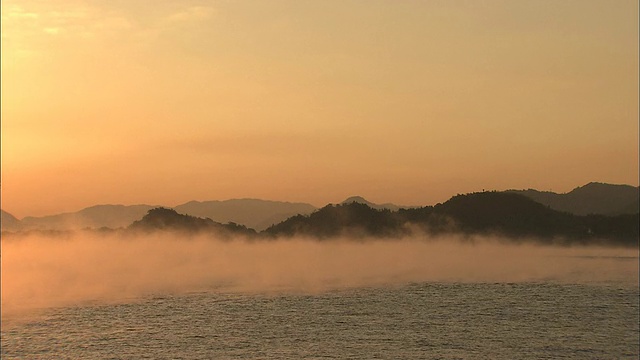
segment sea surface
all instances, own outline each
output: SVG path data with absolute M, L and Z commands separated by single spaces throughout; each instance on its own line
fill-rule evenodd
M 510 283 L 412 282 L 390 286 L 382 285 L 341 289 L 310 294 L 290 292 L 272 293 L 235 293 L 216 290 L 168 295 L 152 295 L 113 304 L 87 304 L 49 309 L 29 320 L 2 325 L 1 359 L 639 359 L 639 293 L 637 283 L 618 283 L 577 284 L 539 281 Z

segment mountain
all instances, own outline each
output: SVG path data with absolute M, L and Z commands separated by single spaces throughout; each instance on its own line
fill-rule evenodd
M 60 214 L 41 217 L 26 217 L 21 221 L 24 229 L 29 230 L 63 230 L 89 228 L 103 228 L 101 227 L 116 228 L 125 227 L 144 216 L 147 211 L 155 207 L 148 205 L 97 205 L 80 210 L 77 212 Z
M 518 239 L 534 237 L 537 241 L 547 243 L 578 244 L 599 244 L 633 246 L 637 246 L 640 233 L 639 214 L 624 214 L 613 216 L 607 216 L 598 214 L 582 215 L 577 215 L 552 209 L 523 195 L 506 192 L 482 192 L 456 196 L 443 204 L 436 205 L 433 209 L 434 213 L 450 217 L 461 232 L 469 234 L 499 234 Z
M 382 210 L 383 209 L 388 209 L 393 211 L 397 211 L 401 207 L 394 204 L 389 203 L 381 204 L 376 204 L 368 201 L 362 197 L 358 196 L 352 196 L 341 202 L 342 205 L 354 203 L 364 204 L 370 207 L 370 208 Z
M 3 210 L 0 210 L 0 225 L 1 231 L 18 231 L 22 229 L 22 225 L 20 220 L 15 217 L 11 214 Z
M 467 233 L 498 233 L 510 236 L 528 236 L 551 237 L 561 235 L 578 235 L 576 216 L 566 213 L 556 211 L 527 197 L 514 193 L 492 192 L 482 192 L 455 196 L 445 203 L 434 206 L 433 213 L 446 216 L 453 220 L 460 231 Z
M 244 225 L 259 231 L 263 230 L 272 225 L 280 222 L 290 217 L 300 214 L 309 214 L 317 208 L 307 203 L 296 203 L 273 201 L 254 199 L 232 199 L 223 201 L 207 201 L 203 202 L 193 201 L 173 207 L 178 212 L 194 216 L 209 218 L 222 223 L 232 222 Z
M 254 235 L 255 231 L 244 226 L 233 223 L 225 224 L 218 223 L 208 218 L 201 218 L 179 213 L 173 209 L 158 207 L 148 211 L 146 215 L 139 220 L 132 223 L 126 230 L 132 232 L 173 231 L 191 233 L 204 233 L 202 232 L 214 233 L 218 235 Z
M 298 215 L 265 229 L 264 234 L 272 236 L 288 236 L 301 235 L 322 238 L 329 238 L 344 235 L 352 237 L 367 236 L 394 236 L 406 234 L 406 229 L 402 229 L 403 219 L 397 217 L 389 209 L 374 209 L 364 203 L 356 202 L 350 202 L 337 205 L 328 205 L 307 216 L 303 215 Z
M 411 229 L 419 229 L 432 234 L 454 233 L 465 234 L 500 235 L 521 241 L 533 239 L 538 242 L 551 243 L 557 242 L 568 244 L 603 243 L 629 246 L 638 244 L 639 229 L 638 214 L 613 216 L 595 215 L 581 216 L 554 210 L 523 195 L 507 192 L 484 192 L 455 196 L 443 204 L 418 208 L 400 209 L 396 211 L 374 209 L 365 204 L 357 202 L 337 205 L 329 205 L 307 216 L 299 215 L 288 219 L 265 230 L 264 234 L 272 236 L 284 236 L 305 235 L 323 239 L 344 235 L 352 236 L 391 237 L 409 234 Z
M 531 189 L 527 190 L 508 190 L 508 192 L 517 193 L 528 197 L 555 210 L 567 212 L 578 215 L 598 214 L 607 215 L 633 214 L 639 212 L 639 205 L 640 192 L 639 188 L 627 185 L 617 185 L 593 182 L 577 188 L 568 193 L 559 194 L 552 192 L 543 192 Z
M 255 199 L 234 199 L 223 201 L 207 201 L 203 202 L 193 201 L 177 206 L 173 209 L 181 213 L 198 217 L 209 218 L 221 223 L 233 222 L 255 229 L 262 230 L 289 217 L 299 214 L 309 214 L 317 208 L 309 204 L 259 200 Z M 75 212 L 39 217 L 26 217 L 20 222 L 22 230 L 64 230 L 88 228 L 119 228 L 128 226 L 133 222 L 140 219 L 151 209 L 158 207 L 149 205 L 97 205 Z M 7 224 L 12 221 L 7 219 Z
M 135 222 L 133 229 L 163 229 L 166 225 L 171 228 L 219 229 L 226 231 L 253 232 L 253 228 L 268 236 L 285 236 L 302 235 L 325 238 L 343 235 L 358 237 L 366 236 L 391 237 L 404 235 L 417 228 L 429 233 L 500 234 L 513 238 L 564 239 L 570 243 L 591 242 L 607 239 L 619 244 L 638 244 L 638 187 L 591 183 L 564 194 L 531 190 L 475 193 L 455 196 L 445 203 L 432 206 L 406 208 L 391 204 L 374 204 L 358 196 L 351 197 L 337 205 L 330 205 L 317 209 L 310 204 L 246 199 L 237 199 L 222 201 L 188 202 L 174 208 L 154 211 L 149 218 L 149 211 L 158 208 L 150 205 L 98 205 L 75 212 L 42 217 L 27 217 L 20 220 L 2 211 L 2 229 L 11 231 L 47 230 L 58 231 L 83 228 L 123 228 Z

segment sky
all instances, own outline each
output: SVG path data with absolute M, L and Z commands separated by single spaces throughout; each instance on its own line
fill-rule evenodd
M 338 0 L 213 1 L 117 0 L 2 1 L 2 170 L 1 175 L 2 209 L 20 218 L 74 211 L 97 204 L 143 204 L 173 206 L 192 200 L 217 200 L 249 198 L 303 202 L 321 206 L 358 194 L 376 203 L 390 202 L 403 205 L 431 205 L 463 192 L 530 188 L 564 193 L 592 181 L 638 186 L 638 2 L 629 0 L 446 1 Z

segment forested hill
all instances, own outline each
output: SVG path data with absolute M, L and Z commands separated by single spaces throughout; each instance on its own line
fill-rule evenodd
M 473 234 L 502 235 L 517 239 L 534 238 L 542 242 L 559 242 L 568 244 L 604 242 L 608 244 L 627 245 L 637 244 L 639 233 L 638 214 L 612 216 L 596 215 L 580 216 L 554 210 L 523 195 L 505 192 L 484 192 L 456 196 L 444 203 L 432 206 L 394 211 L 373 209 L 365 204 L 353 202 L 349 204 L 329 205 L 307 216 L 297 215 L 267 229 L 263 233 L 273 236 L 287 236 L 302 235 L 323 238 L 328 238 L 342 235 L 384 237 L 406 235 L 417 229 L 433 234 L 454 233 Z
M 201 218 L 177 213 L 176 210 L 160 207 L 149 210 L 147 214 L 140 220 L 133 222 L 126 230 L 129 232 L 152 232 L 160 230 L 166 230 L 190 233 L 201 233 L 205 232 L 214 233 L 217 235 L 256 235 L 255 231 L 244 226 L 233 223 L 222 224 L 214 221 L 208 218 Z
M 252 237 L 264 239 L 299 236 L 311 237 L 322 240 L 339 237 L 364 240 L 372 238 L 393 238 L 423 233 L 433 235 L 453 234 L 472 235 L 496 235 L 505 241 L 532 241 L 551 244 L 594 244 L 637 247 L 640 234 L 639 213 L 612 216 L 600 215 L 576 215 L 566 212 L 560 212 L 520 194 L 509 192 L 482 192 L 455 196 L 441 204 L 419 208 L 375 209 L 364 203 L 357 201 L 335 205 L 330 204 L 308 215 L 296 215 L 259 233 L 252 229 L 232 222 L 224 224 L 210 219 L 181 214 L 172 209 L 160 207 L 148 210 L 147 214 L 123 230 L 99 229 L 104 233 L 123 231 L 128 234 L 144 234 L 169 231 L 187 235 L 197 233 L 219 238 Z
M 640 210 L 640 191 L 638 187 L 627 185 L 620 185 L 592 182 L 591 183 L 578 187 L 567 193 L 560 194 L 552 192 L 533 190 L 535 189 L 523 190 L 509 190 L 509 192 L 519 193 L 550 207 L 555 210 L 569 212 L 578 215 L 599 214 L 606 215 L 637 214 Z

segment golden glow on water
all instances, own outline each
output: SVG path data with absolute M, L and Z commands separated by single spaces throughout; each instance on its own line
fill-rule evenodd
M 399 285 L 411 282 L 539 282 L 585 284 L 612 284 L 625 287 L 638 287 L 638 258 L 636 248 L 561 247 L 501 244 L 497 239 L 476 238 L 476 243 L 471 244 L 454 236 L 435 238 L 422 237 L 388 240 L 350 241 L 346 239 L 322 241 L 303 239 L 223 241 L 207 237 L 175 238 L 170 234 L 140 237 L 78 233 L 67 237 L 50 237 L 32 236 L 2 238 L 2 315 L 4 320 L 44 308 L 81 304 L 87 302 L 120 302 L 154 293 L 182 293 L 217 288 L 226 291 L 253 292 L 291 292 L 314 293 L 339 288 L 384 285 Z

